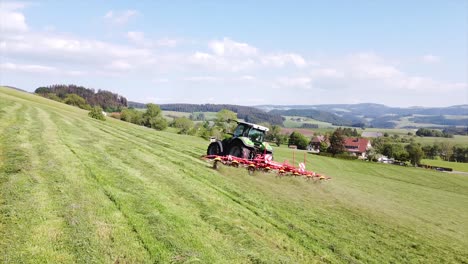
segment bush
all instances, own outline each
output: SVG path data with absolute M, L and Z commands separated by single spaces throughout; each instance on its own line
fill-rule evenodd
M 88 110 L 92 110 L 92 108 L 86 103 L 85 99 L 76 94 L 68 94 L 64 101 L 64 103 L 69 105 L 76 106 L 82 109 Z M 102 109 L 101 110 L 102 112 Z
M 358 159 L 358 156 L 350 155 L 346 153 L 342 153 L 344 154 L 336 154 L 335 157 L 336 158 L 348 160 L 354 160 Z
M 105 120 L 105 116 L 104 116 L 102 108 L 98 106 L 96 106 L 92 108 L 92 110 L 88 113 L 88 117 L 89 116 L 92 118 L 100 120 Z
M 309 143 L 309 140 L 302 134 L 298 132 L 294 131 L 295 132 L 292 132 L 289 138 L 288 146 L 289 145 L 296 145 L 298 149 L 306 149 Z
M 175 118 L 171 124 L 172 127 L 179 128 L 179 134 L 189 134 L 189 131 L 193 128 L 194 124 L 193 121 L 186 117 L 178 117 L 180 118 Z

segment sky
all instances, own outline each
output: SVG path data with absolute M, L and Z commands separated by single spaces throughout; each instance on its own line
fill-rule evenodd
M 181 1 L 39 1 L 15 2 L 0 0 L 0 83 L 32 91 L 41 86 L 57 84 L 77 84 L 88 88 L 108 90 L 125 96 L 128 100 L 146 103 L 221 103 L 247 105 L 275 104 L 279 105 L 379 103 L 391 106 L 444 106 L 468 104 L 468 0 L 435 1 L 358 1 Z

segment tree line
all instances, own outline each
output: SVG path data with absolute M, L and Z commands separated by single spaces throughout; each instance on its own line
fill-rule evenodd
M 120 115 L 111 115 L 111 117 L 117 118 L 122 120 L 128 122 L 135 124 L 144 126 L 158 130 L 163 130 L 167 128 L 168 124 L 167 120 L 163 117 L 161 109 L 158 105 L 150 103 L 146 105 L 146 110 L 144 111 L 131 108 L 124 108 L 120 113 Z
M 419 128 L 416 132 L 417 137 L 418 136 L 425 137 L 438 137 L 453 138 L 453 134 L 446 133 L 446 132 L 434 129 L 423 128 Z
M 277 125 L 281 125 L 285 119 L 281 115 L 268 113 L 262 110 L 252 107 L 236 105 L 222 104 L 161 104 L 160 106 L 162 110 L 168 111 L 187 112 L 191 113 L 196 112 L 218 112 L 224 109 L 237 113 L 237 117 L 246 121 L 246 122 L 257 123 L 267 122 L 271 124 Z M 141 104 L 132 102 L 128 105 L 137 108 L 142 106 Z
M 97 92 L 93 89 L 86 88 L 82 86 L 72 85 L 58 84 L 44 87 L 40 87 L 35 90 L 35 93 L 47 98 L 61 102 L 70 101 L 70 95 L 75 95 L 71 100 L 80 100 L 79 98 L 84 99 L 85 103 L 78 107 L 85 108 L 86 104 L 90 106 L 99 106 L 107 112 L 116 112 L 127 106 L 127 99 L 120 95 L 104 90 L 98 90 Z

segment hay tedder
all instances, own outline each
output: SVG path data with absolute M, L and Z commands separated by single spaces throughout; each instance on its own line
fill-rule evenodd
M 235 156 L 229 155 L 224 156 L 214 155 L 208 155 L 204 156 L 204 159 L 213 162 L 213 168 L 218 170 L 221 164 L 226 166 L 241 167 L 247 168 L 249 174 L 253 175 L 256 171 L 270 173 L 270 172 L 277 173 L 277 176 L 301 176 L 307 179 L 316 180 L 327 180 L 331 179 L 331 178 L 305 169 L 305 159 L 303 163 L 299 163 L 299 167 L 296 167 L 288 163 L 287 161 L 283 163 L 279 163 L 272 160 L 272 154 L 258 154 L 252 159 L 240 158 Z

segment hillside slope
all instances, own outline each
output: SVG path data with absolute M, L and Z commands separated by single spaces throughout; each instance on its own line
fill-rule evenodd
M 409 262 L 468 263 L 468 223 L 468 177 L 425 170 L 309 156 L 307 166 L 333 177 L 331 181 L 313 183 L 300 178 L 278 178 L 271 174 L 248 175 L 244 170 L 227 168 L 215 171 L 199 158 L 206 150 L 207 142 L 198 138 L 157 131 L 111 119 L 103 122 L 89 118 L 85 111 L 39 97 L 0 87 L 0 262 L 9 263 L 231 263 L 334 263 L 367 262 L 372 263 Z M 292 159 L 290 149 L 277 148 L 276 160 Z

